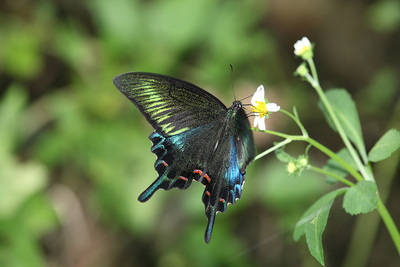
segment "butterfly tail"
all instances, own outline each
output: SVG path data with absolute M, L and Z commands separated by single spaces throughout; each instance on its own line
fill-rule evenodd
M 210 241 L 216 216 L 217 211 L 216 213 L 215 207 L 209 207 L 209 208 L 206 213 L 206 215 L 208 219 L 208 221 L 206 229 L 204 239 L 205 237 L 205 242 L 208 244 Z
M 146 190 L 139 195 L 138 200 L 141 202 L 145 202 L 150 199 L 155 192 L 160 188 L 164 188 L 162 185 L 164 181 L 162 180 L 164 179 L 157 179 L 154 183 L 149 186 Z

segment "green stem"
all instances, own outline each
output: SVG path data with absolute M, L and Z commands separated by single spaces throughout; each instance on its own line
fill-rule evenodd
M 309 165 L 309 170 L 310 170 L 326 175 L 328 175 L 349 186 L 351 187 L 355 186 L 355 184 L 348 180 L 335 174 L 320 168 L 315 167 L 311 165 Z
M 386 207 L 378 195 L 378 208 L 377 206 L 378 211 L 390 234 L 400 256 L 400 235 L 398 230 L 395 224 Z
M 274 131 L 268 130 L 260 130 L 257 128 L 255 128 L 251 127 L 250 129 L 254 131 L 257 131 L 266 133 L 277 136 L 287 139 L 291 139 L 293 141 L 304 141 L 305 139 L 305 137 L 301 135 L 289 135 Z
M 312 58 L 311 58 L 307 60 L 307 62 L 309 65 L 311 70 L 312 76 L 315 81 L 315 83 L 319 85 L 319 81 L 318 76 L 315 65 Z
M 357 153 L 354 149 L 349 140 L 343 129 L 336 116 L 319 83 L 317 74 L 315 66 L 313 61 L 311 58 L 307 61 L 310 67 L 312 74 L 314 78 L 311 80 L 308 79 L 310 83 L 314 88 L 319 96 L 335 126 L 344 143 L 353 159 L 361 173 L 363 177 L 363 179 L 367 180 L 374 181 L 372 173 L 368 171 L 362 163 Z
M 254 158 L 254 162 L 255 161 L 264 156 L 285 145 L 291 142 L 293 140 L 289 139 L 287 139 L 283 141 L 267 150 L 261 153 Z
M 329 157 L 333 159 L 343 166 L 357 181 L 361 181 L 364 180 L 362 176 L 352 167 L 345 161 L 341 158 L 335 153 L 323 145 L 311 138 L 307 138 L 305 141 L 311 144 L 318 149 L 324 153 Z
M 292 118 L 296 123 L 299 127 L 304 137 L 308 137 L 308 133 L 298 118 L 289 112 L 285 110 L 281 109 L 278 111 L 282 112 Z

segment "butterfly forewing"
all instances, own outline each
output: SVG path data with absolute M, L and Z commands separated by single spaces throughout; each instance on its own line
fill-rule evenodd
M 173 135 L 206 124 L 223 117 L 226 111 L 225 105 L 212 95 L 200 88 L 192 84 L 179 79 L 157 74 L 132 72 L 116 76 L 113 80 L 116 87 L 130 100 L 134 103 L 154 128 L 157 131 L 165 135 Z

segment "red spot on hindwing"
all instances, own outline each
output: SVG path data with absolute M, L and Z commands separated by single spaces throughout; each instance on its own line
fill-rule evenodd
M 189 178 L 183 177 L 185 176 L 181 176 L 178 178 L 186 182 L 188 179 Z
M 206 178 L 208 182 L 209 183 L 211 179 L 210 178 L 207 173 L 206 175 L 205 173 L 204 178 Z
M 192 172 L 195 174 L 199 174 L 200 178 L 203 174 L 203 171 L 199 169 L 196 169 Z M 204 178 L 208 181 L 203 185 L 207 185 L 205 184 L 210 183 L 211 179 L 207 173 L 205 173 L 203 177 Z
M 196 169 L 192 172 L 195 174 L 199 174 L 201 177 L 202 171 L 198 169 Z

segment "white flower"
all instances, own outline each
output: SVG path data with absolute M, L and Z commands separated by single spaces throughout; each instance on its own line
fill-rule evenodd
M 303 37 L 302 39 L 297 41 L 294 45 L 295 50 L 294 51 L 295 55 L 300 56 L 304 59 L 302 60 L 307 60 L 313 57 L 312 45 L 307 37 Z
M 257 90 L 254 94 L 251 100 L 252 108 L 252 112 L 256 112 L 256 116 L 254 120 L 254 126 L 255 128 L 258 124 L 260 130 L 266 130 L 265 122 L 265 118 L 268 118 L 268 114 L 279 111 L 280 108 L 281 107 L 274 103 L 266 103 L 265 98 L 264 88 L 261 84 L 257 89 Z

